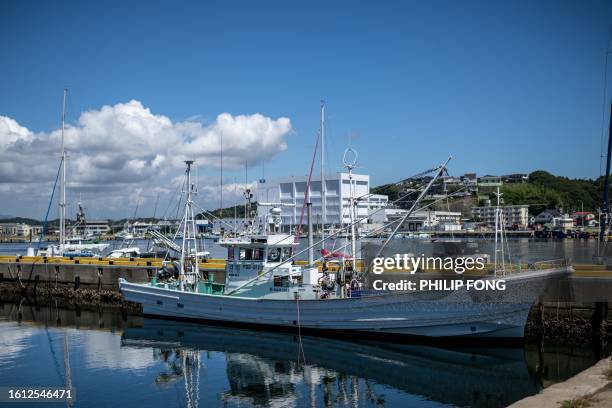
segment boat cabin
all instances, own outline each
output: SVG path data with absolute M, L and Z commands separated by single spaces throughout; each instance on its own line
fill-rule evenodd
M 294 236 L 287 234 L 274 234 L 270 235 L 256 235 L 223 239 L 218 243 L 227 249 L 225 288 L 226 293 L 238 288 L 260 275 L 261 283 L 272 282 L 271 290 L 280 290 L 284 287 L 289 287 L 292 280 L 301 280 L 301 268 L 295 266 L 290 262 L 280 265 L 280 264 L 293 256 Z M 265 272 L 273 268 L 277 268 L 271 274 L 261 275 Z M 256 281 L 253 287 L 261 286 Z

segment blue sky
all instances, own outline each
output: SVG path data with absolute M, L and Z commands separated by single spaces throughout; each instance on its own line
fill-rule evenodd
M 182 2 L 156 1 L 53 2 L 11 0 L 0 3 L 0 113 L 34 132 L 50 132 L 59 126 L 62 88 L 70 87 L 69 120 L 75 123 L 82 112 L 137 99 L 152 112 L 178 122 L 196 119 L 206 124 L 225 111 L 233 115 L 260 113 L 269 118 L 289 117 L 293 131 L 286 137 L 287 149 L 271 157 L 265 164 L 266 177 L 307 173 L 319 117 L 319 100 L 327 100 L 329 171 L 339 171 L 342 152 L 349 143 L 360 152 L 360 171 L 371 174 L 373 185 L 393 181 L 440 163 L 449 155 L 455 156 L 449 168 L 454 175 L 468 171 L 497 174 L 545 169 L 569 177 L 597 177 L 600 172 L 599 160 L 602 131 L 605 54 L 612 17 L 611 1 L 511 1 L 285 2 L 266 1 Z M 227 169 L 227 178 L 243 178 L 244 171 Z M 260 165 L 248 171 L 260 177 Z M 211 178 L 218 171 L 209 168 Z

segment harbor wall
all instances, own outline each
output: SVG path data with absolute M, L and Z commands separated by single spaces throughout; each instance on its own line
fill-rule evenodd
M 7 281 L 19 282 L 37 285 L 74 284 L 76 289 L 81 286 L 118 290 L 118 283 L 120 277 L 132 282 L 140 283 L 150 281 L 151 277 L 155 275 L 160 268 L 156 266 L 97 265 L 67 264 L 56 264 L 46 263 L 40 264 L 12 263 L 0 263 L 0 282 Z M 224 280 L 225 275 L 223 270 L 211 268 L 206 271 L 214 273 L 216 281 Z

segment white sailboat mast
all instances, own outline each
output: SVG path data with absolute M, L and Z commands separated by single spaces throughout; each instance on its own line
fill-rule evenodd
M 324 101 L 321 101 L 321 121 L 320 125 L 321 137 L 321 158 L 320 162 L 321 168 L 321 231 L 321 239 L 323 240 L 325 237 L 325 226 L 327 222 L 326 211 L 326 186 L 324 170 L 325 166 L 325 106 Z
M 65 115 L 67 94 L 68 90 L 64 88 L 63 101 L 63 105 L 61 123 L 61 160 L 60 164 L 62 167 L 62 173 L 60 181 L 60 200 L 59 204 L 60 228 L 60 254 L 63 255 L 65 246 L 66 234 L 66 221 L 65 217 L 66 213 L 66 162 L 67 158 L 65 146 L 65 140 L 64 136 L 65 128 Z

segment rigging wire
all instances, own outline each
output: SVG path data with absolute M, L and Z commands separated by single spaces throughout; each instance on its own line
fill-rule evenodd
M 318 147 L 320 140 L 321 134 L 319 131 L 315 143 L 314 151 L 312 159 L 307 183 L 306 188 L 304 200 L 301 210 L 300 219 L 296 233 L 296 240 L 298 240 L 300 235 L 303 224 L 304 213 L 306 206 L 310 199 L 310 191 L 313 169 L 314 171 L 314 166 L 316 159 Z
M 612 43 L 612 24 L 609 29 L 609 33 L 608 40 L 605 55 L 604 72 L 603 81 L 603 89 L 602 112 L 601 128 L 600 147 L 600 176 L 604 175 L 603 174 L 603 163 L 605 143 L 605 126 L 608 109 L 607 108 L 608 105 L 607 100 L 607 83 L 608 65 L 609 57 L 612 53 L 611 45 Z

